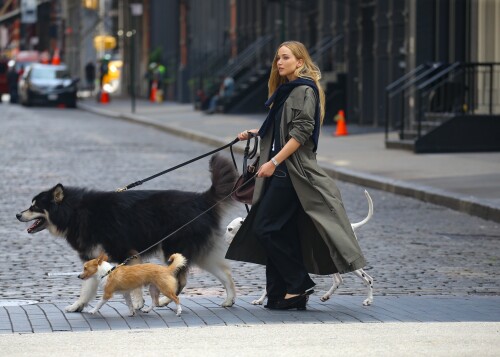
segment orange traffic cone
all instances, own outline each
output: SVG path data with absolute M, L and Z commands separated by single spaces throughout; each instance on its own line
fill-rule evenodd
M 152 102 L 156 102 L 157 94 L 157 82 L 155 79 L 152 83 L 151 87 L 150 96 L 150 101 Z
M 51 65 L 60 65 L 61 62 L 59 53 L 59 49 L 55 49 L 52 59 L 51 63 L 53 64 Z
M 110 98 L 109 93 L 103 90 L 102 90 L 100 94 L 100 103 L 102 104 L 106 104 L 110 103 Z
M 336 132 L 332 135 L 337 136 L 343 136 L 348 135 L 347 128 L 345 120 L 344 110 L 340 110 L 335 118 L 335 119 L 337 123 Z

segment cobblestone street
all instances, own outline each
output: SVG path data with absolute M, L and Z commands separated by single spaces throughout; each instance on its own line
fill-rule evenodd
M 72 302 L 79 293 L 80 281 L 74 276 L 48 276 L 47 273 L 64 273 L 80 271 L 82 265 L 76 254 L 63 239 L 52 237 L 45 231 L 32 236 L 26 233 L 27 225 L 16 221 L 15 214 L 29 206 L 33 195 L 58 183 L 69 186 L 81 186 L 105 190 L 113 190 L 213 149 L 212 147 L 178 138 L 156 130 L 75 110 L 41 109 L 31 110 L 15 106 L 7 106 L 2 116 L 2 129 L 0 140 L 2 171 L 0 230 L 3 258 L 0 273 L 0 299 L 27 299 L 45 302 Z M 495 273 L 499 263 L 498 244 L 500 237 L 498 224 L 438 206 L 376 190 L 369 189 L 374 202 L 375 214 L 371 222 L 359 230 L 358 238 L 369 263 L 367 272 L 374 277 L 375 296 L 392 295 L 500 295 L 500 277 Z M 208 188 L 208 161 L 204 159 L 147 183 L 142 188 L 153 189 L 175 189 L 201 191 Z M 264 267 L 249 264 L 232 262 L 234 279 L 240 296 L 259 294 L 265 283 Z M 211 275 L 194 268 L 184 294 L 190 296 L 223 296 L 222 285 Z M 367 206 L 362 187 L 339 182 L 346 208 L 352 221 L 359 221 L 367 214 Z M 362 302 L 364 291 L 362 283 L 348 274 L 337 295 L 357 295 Z M 314 276 L 319 294 L 330 288 L 330 277 Z M 227 223 L 236 216 L 245 215 L 244 207 L 237 205 L 223 220 Z
M 221 357 L 300 356 L 439 357 L 500 356 L 500 21 L 500 0 L 421 1 L 413 0 L 168 0 L 158 1 L 0 0 L 0 357 L 143 356 Z M 242 192 L 232 181 L 256 161 L 255 176 L 276 176 L 264 182 L 265 208 L 260 195 L 251 209 L 231 198 Z M 346 274 L 310 275 L 315 287 L 305 291 L 282 257 L 292 254 L 296 266 L 303 256 L 309 271 Z M 275 299 L 272 285 L 271 262 L 286 282 L 286 296 Z M 258 237 L 225 234 L 229 224 L 247 217 L 243 228 Z M 299 256 L 286 243 L 295 239 L 290 229 L 300 232 Z M 84 263 L 104 253 L 109 266 Z M 187 258 L 179 264 L 164 258 L 176 252 Z M 280 227 L 280 239 L 259 234 Z M 226 256 L 260 263 L 264 265 L 221 259 Z M 124 267 L 136 263 L 153 263 L 154 267 Z M 351 223 L 357 242 L 344 229 Z M 169 265 L 173 278 L 159 271 Z M 239 175 L 227 173 L 233 162 Z

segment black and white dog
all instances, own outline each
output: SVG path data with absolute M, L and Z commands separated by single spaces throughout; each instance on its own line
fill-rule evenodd
M 166 261 L 173 253 L 179 253 L 186 257 L 189 265 L 193 264 L 211 273 L 221 281 L 227 291 L 227 297 L 221 306 L 232 306 L 235 299 L 235 288 L 229 265 L 225 259 L 226 246 L 221 238 L 220 222 L 223 211 L 232 202 L 228 197 L 237 178 L 237 173 L 230 161 L 222 156 L 214 155 L 209 163 L 212 185 L 206 192 L 190 192 L 171 190 L 139 190 L 120 192 L 105 192 L 69 187 L 58 184 L 49 190 L 40 193 L 33 198 L 31 206 L 16 215 L 18 220 L 22 222 L 35 221 L 27 230 L 31 235 L 47 228 L 52 235 L 63 237 L 77 251 L 82 261 L 93 259 L 105 252 L 113 262 L 121 262 L 155 244 L 190 221 L 196 219 L 149 251 L 143 257 L 161 254 Z M 83 282 L 80 298 L 73 304 L 65 308 L 67 312 L 81 311 L 95 297 L 98 286 L 90 279 Z M 188 267 L 181 269 L 178 275 L 179 285 L 177 296 L 187 283 Z M 139 309 L 144 303 L 141 292 L 134 294 L 134 306 Z M 160 302 L 163 306 L 171 301 L 163 297 Z M 130 264 L 141 263 L 139 259 L 132 259 Z
M 367 288 L 367 298 L 363 301 L 363 305 L 367 306 L 373 304 L 373 279 L 362 268 L 352 272 L 361 279 Z M 225 240 L 230 244 L 241 226 L 244 220 L 242 217 L 237 217 L 227 225 L 225 236 Z M 373 202 L 368 192 L 364 190 L 368 203 L 368 216 L 359 222 L 351 224 L 353 231 L 355 231 L 359 228 L 367 223 L 373 217 Z M 342 275 L 336 272 L 333 276 L 333 284 L 329 291 L 321 297 L 321 301 L 327 301 L 331 296 L 343 282 Z M 252 304 L 259 305 L 263 303 L 267 295 L 266 291 L 264 290 L 260 298 L 251 302 Z

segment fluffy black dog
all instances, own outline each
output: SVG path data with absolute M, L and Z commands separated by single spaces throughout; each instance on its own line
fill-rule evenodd
M 223 284 L 227 292 L 227 297 L 222 306 L 232 306 L 235 298 L 235 289 L 229 266 L 224 258 L 226 248 L 220 229 L 220 221 L 224 208 L 230 204 L 231 199 L 227 198 L 237 178 L 237 173 L 230 161 L 219 155 L 214 155 L 210 161 L 212 185 L 207 191 L 201 193 L 172 190 L 142 190 L 119 192 L 102 192 L 78 188 L 68 187 L 58 184 L 51 189 L 40 193 L 33 198 L 31 207 L 16 215 L 21 222 L 35 221 L 27 230 L 31 235 L 47 228 L 53 235 L 64 237 L 77 252 L 83 261 L 95 258 L 104 251 L 112 261 L 121 262 L 156 243 L 188 222 L 195 218 L 195 220 L 149 251 L 141 257 L 160 253 L 166 261 L 171 254 L 180 253 L 186 257 L 189 264 L 194 264 L 216 276 Z M 90 299 L 81 297 L 76 303 L 67 307 L 67 311 L 81 311 Z M 179 293 L 186 284 L 188 268 L 179 273 Z M 83 286 L 81 292 L 88 296 L 88 291 L 98 289 Z M 141 259 L 133 259 L 130 264 L 139 263 Z M 163 300 L 163 304 L 170 302 Z

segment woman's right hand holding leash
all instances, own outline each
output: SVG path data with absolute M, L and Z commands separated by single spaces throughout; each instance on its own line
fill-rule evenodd
M 247 130 L 242 132 L 237 135 L 239 136 L 237 136 L 240 141 L 247 140 L 249 136 L 249 132 L 254 134 L 257 135 L 258 135 L 258 129 L 250 129 L 252 130 Z

